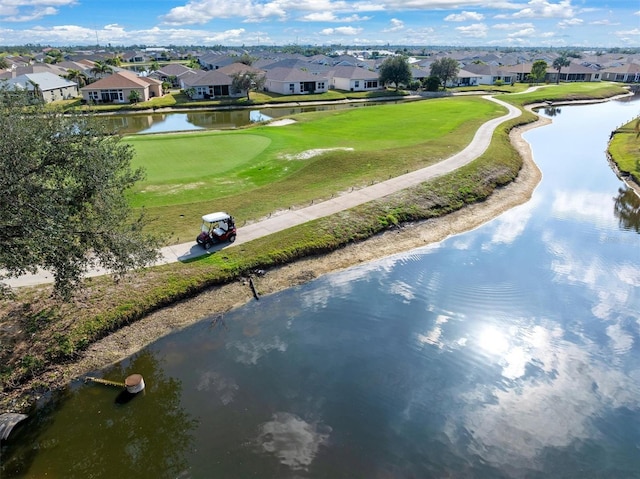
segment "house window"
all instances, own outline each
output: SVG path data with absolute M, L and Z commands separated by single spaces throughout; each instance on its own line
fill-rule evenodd
M 289 91 L 293 93 L 294 91 L 295 93 L 295 84 L 291 83 L 290 85 L 289 83 Z
M 366 81 L 365 84 L 365 88 L 378 88 L 378 82 L 377 80 L 375 81 Z
M 124 100 L 123 90 L 101 90 L 101 100 L 104 102 L 123 102 Z
M 354 81 L 354 86 L 355 88 L 359 88 L 359 84 L 360 84 L 359 80 L 355 80 L 357 81 Z
M 213 89 L 214 96 L 228 96 L 229 94 L 229 85 L 215 85 L 214 84 Z
M 317 85 L 317 89 L 324 89 L 325 87 L 325 82 L 318 82 Z
M 89 99 L 90 101 L 95 102 L 99 101 L 100 97 L 100 95 L 98 91 L 89 91 L 88 93 Z

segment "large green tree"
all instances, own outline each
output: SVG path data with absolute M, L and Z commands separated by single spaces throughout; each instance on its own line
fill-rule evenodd
M 545 60 L 537 60 L 533 63 L 530 74 L 530 79 L 536 84 L 544 80 L 545 76 L 546 76 L 546 72 L 548 65 Z
M 379 80 L 382 86 L 391 83 L 395 84 L 395 90 L 398 91 L 400 84 L 409 85 L 412 80 L 411 68 L 406 57 L 401 55 L 397 55 L 388 57 L 384 60 L 379 69 Z
M 570 61 L 567 57 L 567 53 L 563 53 L 563 54 L 555 59 L 554 60 L 552 64 L 553 68 L 557 70 L 556 84 L 557 83 L 558 84 L 560 80 L 560 76 L 562 68 L 570 65 Z
M 459 69 L 459 65 L 458 61 L 452 58 L 443 58 L 435 60 L 431 65 L 430 70 L 430 75 L 440 78 L 442 84 L 444 89 L 446 89 L 446 86 L 449 80 L 454 78 L 458 75 Z
M 247 96 L 247 100 L 250 100 L 250 91 L 260 89 L 264 84 L 266 79 L 264 75 L 256 72 L 244 71 L 232 75 L 232 89 L 237 92 L 246 91 Z
M 64 114 L 36 100 L 25 91 L 0 86 L 0 129 L 2 136 L 0 143 L 0 272 L 0 278 L 15 277 L 42 269 L 51 273 L 55 281 L 56 292 L 68 298 L 80 284 L 84 273 L 94 266 L 121 275 L 132 269 L 150 264 L 157 257 L 156 242 L 142 231 L 146 221 L 143 214 L 133 214 L 125 197 L 127 190 L 143 177 L 144 171 L 130 167 L 134 152 L 130 146 L 120 142 L 120 136 L 107 131 L 101 118 L 91 114 Z

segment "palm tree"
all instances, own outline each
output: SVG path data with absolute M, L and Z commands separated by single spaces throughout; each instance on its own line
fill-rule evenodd
M 97 60 L 94 64 L 90 71 L 99 77 L 103 77 L 102 76 L 113 72 L 113 68 L 105 62 Z
M 38 83 L 30 79 L 27 81 L 32 85 L 34 98 L 39 102 L 43 102 L 44 100 L 42 92 Z
M 553 68 L 557 70 L 557 74 L 556 83 L 558 84 L 559 82 L 561 70 L 563 67 L 567 67 L 571 64 L 565 52 L 560 57 L 558 57 L 554 60 L 552 64 Z
M 115 56 L 108 58 L 105 61 L 105 63 L 111 66 L 115 66 L 117 67 L 121 66 L 122 62 L 122 60 L 120 56 L 115 55 Z
M 77 83 L 80 88 L 87 84 L 87 76 L 82 72 L 78 70 L 69 69 L 67 73 L 64 77 L 69 80 Z

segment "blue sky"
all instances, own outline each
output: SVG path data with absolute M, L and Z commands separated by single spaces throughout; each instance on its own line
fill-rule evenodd
M 57 46 L 94 44 L 124 46 L 136 44 L 157 45 L 285 45 L 289 44 L 358 46 L 415 45 L 546 47 L 640 47 L 640 0 L 335 0 L 16 0 L 0 0 L 0 45 L 47 44 Z

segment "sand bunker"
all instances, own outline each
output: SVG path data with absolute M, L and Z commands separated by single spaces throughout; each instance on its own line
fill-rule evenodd
M 294 121 L 296 120 L 288 119 L 282 119 L 280 120 L 276 120 L 269 123 L 268 124 L 267 126 L 281 126 L 288 125 L 296 122 Z
M 282 157 L 288 160 L 303 160 L 311 158 L 329 151 L 341 150 L 344 151 L 352 151 L 355 149 L 351 148 L 341 147 L 336 148 L 318 149 L 310 149 L 294 155 L 288 154 Z

